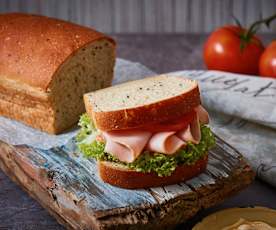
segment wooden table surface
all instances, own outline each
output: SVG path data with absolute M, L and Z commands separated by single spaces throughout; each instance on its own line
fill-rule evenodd
M 204 68 L 201 56 L 203 42 L 207 37 L 203 35 L 114 35 L 118 42 L 117 55 L 122 58 L 142 63 L 156 72 L 160 73 L 186 69 L 200 69 Z M 27 230 L 36 229 L 49 230 L 64 229 L 35 201 L 31 198 L 7 177 L 0 170 L 0 230 L 6 229 L 19 230 Z M 231 207 L 251 206 L 254 205 L 270 207 L 276 209 L 276 189 L 258 180 L 256 180 L 251 186 L 237 195 L 227 200 L 222 204 L 210 209 L 202 211 L 189 222 L 178 227 L 177 229 L 191 229 L 191 226 L 203 217 L 216 210 Z M 272 39 L 273 36 L 262 36 L 266 42 Z

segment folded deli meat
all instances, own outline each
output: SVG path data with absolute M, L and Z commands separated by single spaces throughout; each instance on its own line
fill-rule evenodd
M 146 130 L 122 130 L 116 131 L 102 132 L 103 139 L 106 142 L 104 151 L 113 155 L 121 161 L 125 162 L 130 163 L 136 160 L 139 155 L 145 150 L 166 154 L 173 154 L 177 152 L 177 150 L 186 146 L 188 142 L 196 144 L 200 143 L 201 135 L 200 124 L 207 124 L 209 120 L 208 114 L 202 106 L 198 106 L 195 110 L 195 112 L 193 120 L 183 128 L 179 130 L 163 131 L 154 133 Z M 167 125 L 170 126 L 170 122 L 168 121 Z

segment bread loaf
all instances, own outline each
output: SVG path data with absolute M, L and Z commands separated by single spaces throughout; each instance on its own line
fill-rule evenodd
M 31 126 L 50 133 L 58 133 L 68 128 L 78 121 L 79 115 L 85 111 L 83 100 L 83 94 L 92 91 L 109 86 L 112 81 L 115 58 L 115 41 L 103 34 L 91 29 L 71 23 L 56 19 L 41 16 L 16 13 L 0 14 L 0 115 L 15 119 Z

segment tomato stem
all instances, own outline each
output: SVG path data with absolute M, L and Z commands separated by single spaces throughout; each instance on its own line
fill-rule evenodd
M 246 48 L 247 44 L 251 41 L 251 39 L 255 34 L 258 30 L 261 25 L 264 24 L 269 28 L 270 23 L 275 19 L 276 19 L 276 14 L 273 15 L 267 18 L 263 19 L 261 19 L 255 22 L 250 26 L 248 30 L 245 30 L 245 32 L 241 34 L 240 35 L 241 41 L 240 46 L 240 50 L 242 51 Z
M 238 27 L 242 28 L 242 26 L 238 18 L 236 18 L 233 14 L 232 17 Z
M 259 20 L 253 23 L 249 28 L 246 33 L 244 37 L 245 37 L 246 40 L 250 40 L 251 37 L 256 33 L 259 28 L 260 25 L 264 24 L 269 28 L 270 23 L 275 19 L 276 19 L 276 14 L 273 15 L 267 18 Z

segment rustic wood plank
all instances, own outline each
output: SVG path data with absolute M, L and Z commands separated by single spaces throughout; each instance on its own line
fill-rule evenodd
M 136 32 L 141 32 L 142 30 L 142 14 L 140 0 L 134 0 L 130 1 L 126 0 L 117 0 L 119 1 L 114 1 L 114 16 L 113 20 L 115 21 L 114 28 L 116 32 L 122 33 L 129 32 L 131 33 Z
M 188 186 L 184 183 L 178 183 L 180 184 L 166 186 L 162 187 L 150 188 L 151 194 L 155 197 L 159 204 L 160 204 L 164 203 L 181 195 L 185 194 L 186 198 L 187 196 L 191 196 L 191 199 L 196 200 L 196 194 L 191 190 L 189 186 Z
M 132 205 L 141 205 L 147 203 L 155 203 L 155 199 L 148 192 L 141 190 L 132 191 L 118 188 L 102 183 L 97 173 L 96 164 L 94 160 L 87 160 L 80 156 L 72 154 L 74 152 L 66 152 L 66 147 L 59 148 L 59 147 L 48 150 L 37 150 L 33 151 L 33 149 L 24 146 L 22 147 L 18 147 L 18 154 L 20 154 L 19 165 L 22 161 L 30 165 L 35 166 L 37 171 L 45 171 L 52 177 L 56 179 L 56 184 L 64 189 L 68 194 L 72 194 L 76 202 L 82 201 L 85 199 L 88 204 L 90 209 L 97 211 L 101 211 L 113 208 L 119 208 Z M 34 175 L 35 173 L 30 174 Z
M 142 0 L 143 2 L 143 9 L 144 27 L 144 32 L 149 33 L 156 32 L 157 21 L 155 16 L 156 10 L 155 6 L 154 1 Z
M 152 2 L 154 2 L 154 15 L 156 23 L 155 28 L 155 32 L 158 33 L 164 33 L 173 32 L 174 30 L 174 13 L 175 9 L 174 4 L 175 6 L 175 1 L 160 0 L 156 1 L 156 0 Z
M 188 27 L 189 17 L 188 4 L 188 0 L 175 0 L 175 11 L 174 15 L 175 19 L 175 27 L 174 32 L 179 33 L 183 31 L 187 31 Z
M 257 11 L 258 19 L 260 14 L 264 17 L 267 17 L 271 15 L 275 14 L 276 10 L 276 1 L 274 0 L 260 0 L 261 4 L 258 13 Z M 264 26 L 261 29 L 262 33 L 263 32 L 275 33 L 276 29 L 276 24 L 275 22 L 271 23 L 271 24 L 269 29 Z M 252 19 L 251 20 L 252 22 Z
M 219 26 L 233 22 L 231 16 L 234 15 L 241 20 L 242 24 L 247 25 L 257 19 L 261 14 L 266 17 L 275 13 L 276 7 L 276 0 L 210 0 L 206 1 L 202 0 L 139 0 L 84 0 L 80 1 L 68 0 L 49 0 L 45 1 L 41 0 L 0 0 L 0 12 L 12 12 L 17 11 L 41 14 L 68 20 L 85 25 L 94 27 L 99 30 L 109 33 L 139 33 L 143 32 L 150 33 L 169 33 L 173 32 L 182 33 L 187 33 L 210 32 Z M 272 23 L 270 31 L 263 26 L 261 31 L 271 33 L 275 32 L 276 24 Z
M 217 137 L 217 146 L 209 154 L 209 162 L 205 173 L 184 183 L 156 188 L 133 190 L 120 189 L 104 183 L 100 179 L 97 174 L 96 161 L 84 159 L 77 151 L 74 140 L 69 141 L 67 145 L 45 150 L 32 148 L 25 145 L 14 147 L 0 141 L 0 168 L 16 182 L 22 186 L 30 195 L 36 199 L 61 223 L 70 229 L 92 228 L 97 229 L 112 229 L 116 227 L 121 230 L 130 227 L 136 228 L 141 227 L 148 229 L 160 227 L 170 227 L 184 221 L 197 213 L 200 209 L 212 206 L 246 186 L 252 181 L 254 174 L 239 153 Z

